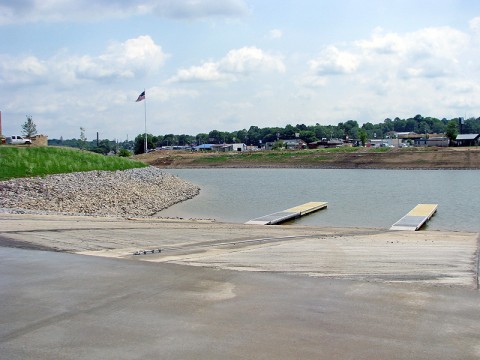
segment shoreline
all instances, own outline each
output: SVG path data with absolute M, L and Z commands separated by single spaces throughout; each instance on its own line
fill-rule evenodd
M 437 171 L 441 170 L 452 171 L 460 171 L 458 170 L 473 171 L 480 170 L 480 167 L 476 168 L 454 167 L 443 168 L 419 167 L 354 167 L 325 166 L 317 165 L 319 166 L 303 165 L 296 165 L 278 164 L 276 165 L 229 165 L 213 166 L 215 165 L 207 166 L 191 166 L 187 165 L 175 166 L 167 166 L 163 167 L 159 166 L 154 166 L 160 169 L 170 170 L 171 169 L 240 169 L 244 168 L 253 169 L 299 169 L 297 168 L 306 169 L 321 169 L 344 170 L 403 170 L 407 171 L 424 170 L 428 170 Z
M 285 150 L 279 151 L 263 150 L 238 153 L 224 152 L 193 152 L 178 150 L 159 150 L 145 154 L 135 155 L 135 159 L 159 168 L 281 168 L 343 169 L 372 169 L 425 170 L 435 169 L 456 170 L 480 170 L 480 147 L 472 148 L 429 148 L 407 149 L 393 149 L 379 152 L 368 148 L 360 148 L 356 151 L 340 151 L 336 149 L 298 150 Z

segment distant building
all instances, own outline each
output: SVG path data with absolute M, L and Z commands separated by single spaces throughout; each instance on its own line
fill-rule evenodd
M 233 151 L 233 145 L 229 144 L 213 144 L 211 147 L 212 151 L 222 152 L 226 152 Z
M 339 139 L 332 139 L 328 140 L 324 139 L 319 141 L 312 142 L 308 144 L 308 148 L 312 149 L 321 148 L 331 148 L 340 147 L 344 145 L 344 144 L 343 140 Z
M 303 149 L 307 148 L 307 143 L 304 141 L 300 139 L 289 139 L 287 140 L 282 140 L 285 148 L 288 149 Z
M 212 146 L 213 148 L 214 144 L 203 144 L 194 147 L 193 150 L 198 151 L 212 151 Z
M 246 151 L 247 149 L 247 145 L 243 143 L 235 143 L 233 144 L 232 145 L 233 151 Z
M 449 140 L 447 137 L 441 136 L 428 136 L 430 137 L 426 138 L 415 139 L 414 144 L 416 146 L 439 147 L 448 147 L 449 145 Z
M 455 140 L 455 144 L 458 146 L 479 146 L 480 142 L 480 134 L 458 134 Z
M 283 140 L 281 139 L 279 140 L 282 144 L 282 148 L 287 149 L 294 150 L 303 149 L 307 148 L 307 143 L 300 139 L 291 139 Z M 265 149 L 268 150 L 272 150 L 275 144 L 275 142 L 267 142 L 265 145 Z

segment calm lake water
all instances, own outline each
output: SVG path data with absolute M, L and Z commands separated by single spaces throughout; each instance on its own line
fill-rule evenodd
M 219 221 L 243 223 L 251 219 L 279 211 L 311 201 L 328 201 L 328 208 L 294 221 L 295 224 L 317 226 L 362 227 L 373 227 L 388 228 L 419 203 L 439 203 L 438 211 L 425 228 L 432 230 L 480 231 L 480 170 L 385 170 L 299 169 L 169 169 L 164 170 L 201 186 L 201 194 L 190 200 L 173 206 L 159 213 L 158 217 L 213 218 Z

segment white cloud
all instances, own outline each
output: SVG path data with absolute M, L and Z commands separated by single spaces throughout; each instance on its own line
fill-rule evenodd
M 178 70 L 177 75 L 170 79 L 170 82 L 203 82 L 201 81 L 211 82 L 232 81 L 236 79 L 230 74 L 221 73 L 218 68 L 218 63 L 211 62 L 207 62 L 200 66 L 193 66 L 187 69 L 182 69 Z
M 219 63 L 219 68 L 223 71 L 231 73 L 235 73 L 248 74 L 252 72 L 272 71 L 281 73 L 285 72 L 285 66 L 279 56 L 271 55 L 255 47 L 243 47 L 243 48 L 231 50 Z
M 470 29 L 478 33 L 480 33 L 480 17 L 476 17 L 469 21 L 469 23 Z
M 91 80 L 98 81 L 107 80 L 111 81 L 124 78 L 130 78 L 156 72 L 164 63 L 167 56 L 157 44 L 148 36 L 140 36 L 121 43 L 114 43 L 109 46 L 104 53 L 97 56 L 88 55 L 74 56 L 64 51 L 48 59 L 40 60 L 33 56 L 19 57 L 15 58 L 3 56 L 0 67 L 0 79 L 9 84 L 30 84 L 51 82 L 66 85 L 75 85 L 78 81 Z
M 457 116 L 456 111 L 463 111 L 480 107 L 480 86 L 475 85 L 480 78 L 480 67 L 472 59 L 478 58 L 480 49 L 475 45 L 477 41 L 474 33 L 467 33 L 448 27 L 430 27 L 407 33 L 386 32 L 381 29 L 376 29 L 369 38 L 359 40 L 349 43 L 334 44 L 326 47 L 319 56 L 309 61 L 309 71 L 302 75 L 297 82 L 312 99 L 317 99 L 322 109 L 341 121 L 347 117 L 362 120 L 361 116 L 370 116 L 381 113 L 391 116 L 410 116 L 418 113 L 444 117 Z M 470 22 L 473 29 L 480 20 L 479 20 Z M 320 91 L 324 99 L 319 98 Z
M 370 38 L 356 41 L 350 44 L 341 45 L 347 50 L 342 50 L 333 45 L 326 47 L 317 58 L 309 60 L 310 72 L 306 77 L 306 84 L 313 84 L 326 85 L 329 77 L 333 75 L 339 75 L 348 76 L 349 82 L 364 81 L 366 76 L 370 77 L 370 82 L 398 81 L 413 78 L 423 78 L 428 79 L 452 76 L 459 73 L 461 66 L 461 57 L 469 51 L 470 39 L 468 35 L 457 30 L 446 27 L 428 28 L 405 34 L 385 33 L 380 29 L 376 29 Z
M 215 17 L 237 17 L 246 15 L 249 10 L 244 0 L 204 0 L 200 1 L 192 0 L 97 0 L 93 2 L 89 0 L 34 0 L 30 1 L 0 1 L 0 25 L 30 22 L 36 22 L 89 21 L 99 19 L 103 20 L 107 18 L 120 18 L 135 15 L 141 15 L 151 13 L 164 17 L 182 19 L 197 19 Z
M 4 55 L 5 56 L 0 56 L 0 79 L 2 83 L 20 85 L 33 84 L 45 77 L 48 73 L 48 68 L 46 64 L 34 56 L 28 56 L 21 58 L 16 58 Z
M 94 58 L 86 57 L 82 57 L 78 62 L 75 70 L 78 77 L 93 78 L 123 77 L 130 78 L 140 74 L 144 74 L 150 71 L 155 71 L 161 67 L 166 59 L 166 55 L 162 50 L 160 46 L 156 45 L 150 36 L 140 36 L 134 39 L 130 39 L 123 43 L 115 43 L 109 46 L 104 54 Z
M 310 61 L 309 65 L 311 70 L 315 73 L 320 76 L 332 75 L 349 74 L 355 71 L 358 66 L 358 59 L 356 55 L 346 51 L 342 51 L 334 46 L 330 46 L 323 50 L 319 57 Z
M 180 69 L 175 76 L 168 81 L 173 82 L 188 82 L 205 81 L 214 82 L 235 81 L 241 76 L 247 76 L 252 73 L 261 72 L 285 72 L 285 66 L 280 56 L 272 55 L 267 53 L 262 50 L 255 47 L 245 47 L 238 49 L 234 49 L 228 52 L 224 58 L 217 62 L 206 62 L 200 66 L 193 66 L 187 69 Z

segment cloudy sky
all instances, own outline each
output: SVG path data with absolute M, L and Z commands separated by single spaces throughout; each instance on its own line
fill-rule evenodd
M 144 132 L 146 104 L 147 131 L 155 135 L 173 133 L 194 135 L 212 130 L 235 131 L 254 125 L 261 127 L 319 123 L 327 125 L 349 120 L 377 123 L 388 117 L 408 118 L 418 114 L 437 117 L 480 116 L 480 0 L 95 0 L 0 0 L 0 108 L 4 135 L 19 134 L 27 115 L 31 115 L 39 132 L 53 138 L 80 138 L 80 127 L 85 127 L 88 140 L 97 137 L 124 140 Z M 146 102 L 134 102 L 145 88 Z

